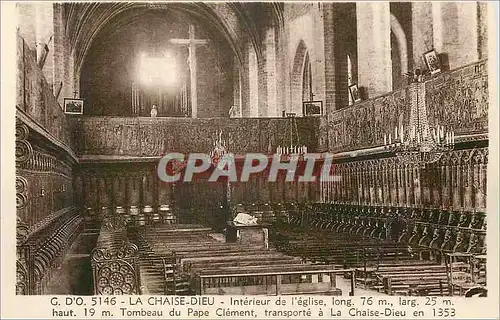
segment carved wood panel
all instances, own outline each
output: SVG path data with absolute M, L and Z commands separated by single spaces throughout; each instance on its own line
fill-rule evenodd
M 436 163 L 429 165 L 423 169 L 401 164 L 394 158 L 375 159 L 335 164 L 335 173 L 341 177 L 341 182 L 329 182 L 333 187 L 323 191 L 327 193 L 322 197 L 334 203 L 347 203 L 359 205 L 387 205 L 403 207 L 427 207 L 457 210 L 482 210 L 486 208 L 486 191 L 487 181 L 486 168 L 488 160 L 488 148 L 478 148 L 452 151 L 446 154 Z M 347 182 L 354 179 L 357 181 L 357 193 L 346 192 L 350 189 Z
M 489 101 L 487 61 L 482 61 L 436 76 L 425 82 L 427 111 L 430 123 L 434 124 L 437 120 L 439 124 L 453 129 L 457 135 L 463 135 L 477 133 L 486 133 L 488 129 L 488 105 Z M 409 115 L 409 101 L 405 88 L 380 97 L 358 103 L 354 105 L 340 110 L 322 118 L 319 127 L 319 151 L 327 150 L 337 152 L 360 149 L 383 145 L 384 141 L 384 134 L 390 133 L 397 124 L 407 123 Z
M 213 139 L 215 134 L 222 130 L 227 139 L 229 152 L 240 154 L 251 152 L 259 152 L 267 154 L 274 152 L 278 145 L 290 145 L 290 120 L 286 118 L 279 118 L 259 119 L 255 118 L 233 119 L 198 119 L 144 118 L 96 117 L 83 117 L 74 120 L 73 124 L 75 145 L 78 153 L 84 155 L 116 155 L 139 156 L 160 156 L 167 152 L 179 152 L 183 153 L 196 152 L 209 153 L 213 147 Z M 297 128 L 293 127 L 293 144 L 307 145 L 310 151 L 316 150 L 317 142 L 317 128 L 320 121 L 316 118 L 296 118 Z M 299 133 L 298 142 L 295 132 Z

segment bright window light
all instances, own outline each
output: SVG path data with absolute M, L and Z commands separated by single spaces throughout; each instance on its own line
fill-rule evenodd
M 139 65 L 139 79 L 143 84 L 148 85 L 157 85 L 170 86 L 176 83 L 177 79 L 178 79 L 177 74 L 176 65 L 175 61 L 169 53 L 168 53 L 161 57 L 149 57 L 144 54 L 141 54 Z

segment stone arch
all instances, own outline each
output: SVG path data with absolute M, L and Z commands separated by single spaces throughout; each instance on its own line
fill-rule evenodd
M 301 114 L 302 104 L 303 78 L 304 66 L 306 62 L 306 58 L 309 54 L 305 42 L 301 39 L 297 47 L 293 61 L 292 70 L 290 79 L 291 101 L 291 112 L 296 112 L 297 115 Z

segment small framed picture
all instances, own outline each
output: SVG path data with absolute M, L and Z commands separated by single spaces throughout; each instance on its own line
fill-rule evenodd
M 434 49 L 424 52 L 423 56 L 424 60 L 429 71 L 431 75 L 438 73 L 442 70 L 440 61 L 436 52 Z
M 349 90 L 353 103 L 358 102 L 362 100 L 361 97 L 357 84 L 353 84 L 349 86 Z
M 79 115 L 83 114 L 84 103 L 84 99 L 69 98 L 65 98 L 64 101 L 64 112 L 67 114 L 79 114 Z
M 303 102 L 303 115 L 306 116 L 321 116 L 323 113 L 323 105 L 322 101 L 307 101 Z

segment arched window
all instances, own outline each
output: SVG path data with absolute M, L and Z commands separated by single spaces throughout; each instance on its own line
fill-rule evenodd
M 312 75 L 311 64 L 308 53 L 306 53 L 303 70 L 303 82 L 302 91 L 302 101 L 310 101 L 314 100 L 314 96 L 312 88 Z

